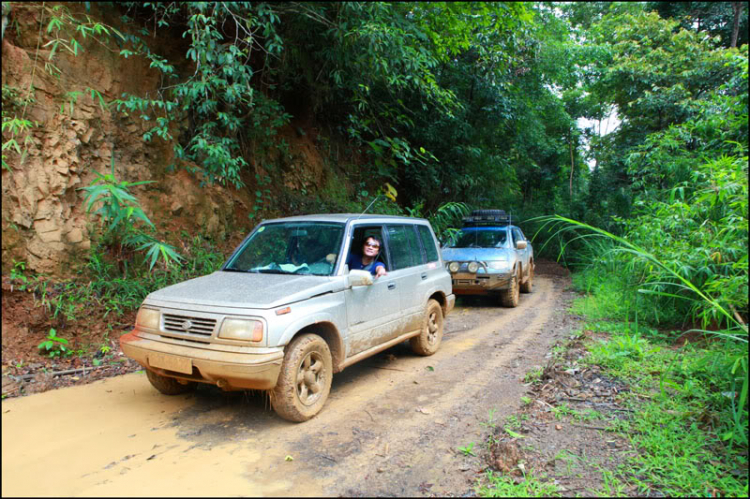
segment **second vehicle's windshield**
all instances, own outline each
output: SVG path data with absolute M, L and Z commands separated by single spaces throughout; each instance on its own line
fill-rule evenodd
M 344 229 L 344 224 L 316 222 L 281 222 L 262 225 L 245 243 L 238 253 L 230 260 L 224 270 L 257 273 L 296 274 L 305 274 L 327 276 L 332 273 L 339 255 Z
M 447 247 L 452 248 L 503 248 L 507 247 L 507 237 L 508 231 L 504 228 L 466 228 L 458 231 L 451 242 Z

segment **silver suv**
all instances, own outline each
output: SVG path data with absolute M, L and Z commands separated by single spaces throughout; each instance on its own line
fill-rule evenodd
M 475 210 L 471 216 L 465 218 L 462 229 L 454 236 L 451 243 L 442 249 L 442 255 L 447 269 L 451 272 L 454 293 L 458 295 L 478 294 L 499 296 L 500 302 L 507 307 L 516 307 L 519 302 L 519 292 L 530 293 L 532 290 L 535 264 L 532 247 L 518 227 L 512 224 L 511 218 L 502 210 Z
M 375 215 L 332 214 L 290 217 L 262 222 L 238 247 L 219 271 L 149 293 L 139 310 L 134 330 L 120 338 L 123 353 L 142 364 L 152 385 L 166 395 L 180 394 L 194 387 L 197 382 L 215 384 L 225 390 L 267 389 L 275 411 L 290 421 L 307 421 L 321 410 L 329 394 L 333 373 L 407 339 L 417 355 L 435 354 L 442 340 L 444 316 L 452 310 L 455 302 L 449 273 L 445 269 L 431 225 L 424 219 Z M 387 274 L 377 277 L 367 270 L 349 270 L 347 261 L 375 239 L 383 242 L 376 259 L 385 265 Z

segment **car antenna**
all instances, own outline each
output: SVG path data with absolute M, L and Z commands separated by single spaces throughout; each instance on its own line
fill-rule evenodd
M 378 194 L 375 198 L 355 220 L 357 220 L 368 211 L 373 204 L 378 200 L 381 195 L 382 194 Z

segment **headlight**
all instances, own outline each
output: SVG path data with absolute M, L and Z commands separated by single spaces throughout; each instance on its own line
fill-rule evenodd
M 449 270 L 454 273 L 459 271 L 460 265 L 458 262 L 451 262 L 449 265 Z
M 476 273 L 479 267 L 478 263 L 476 262 L 472 262 L 468 264 L 468 271 L 471 273 Z
M 222 324 L 218 337 L 224 339 L 241 340 L 245 341 L 260 342 L 263 338 L 263 325 L 262 321 L 241 319 L 225 319 Z
M 146 308 L 141 307 L 138 312 L 136 319 L 136 325 L 141 328 L 155 330 L 159 330 L 160 312 L 157 310 Z
M 491 269 L 502 270 L 508 270 L 509 267 L 508 262 L 503 260 L 504 261 L 493 261 L 488 263 L 488 264 Z

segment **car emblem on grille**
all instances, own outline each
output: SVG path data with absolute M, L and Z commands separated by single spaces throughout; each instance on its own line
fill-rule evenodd
M 189 320 L 184 320 L 186 321 L 182 322 L 181 327 L 184 331 L 188 331 L 193 327 L 193 323 Z

